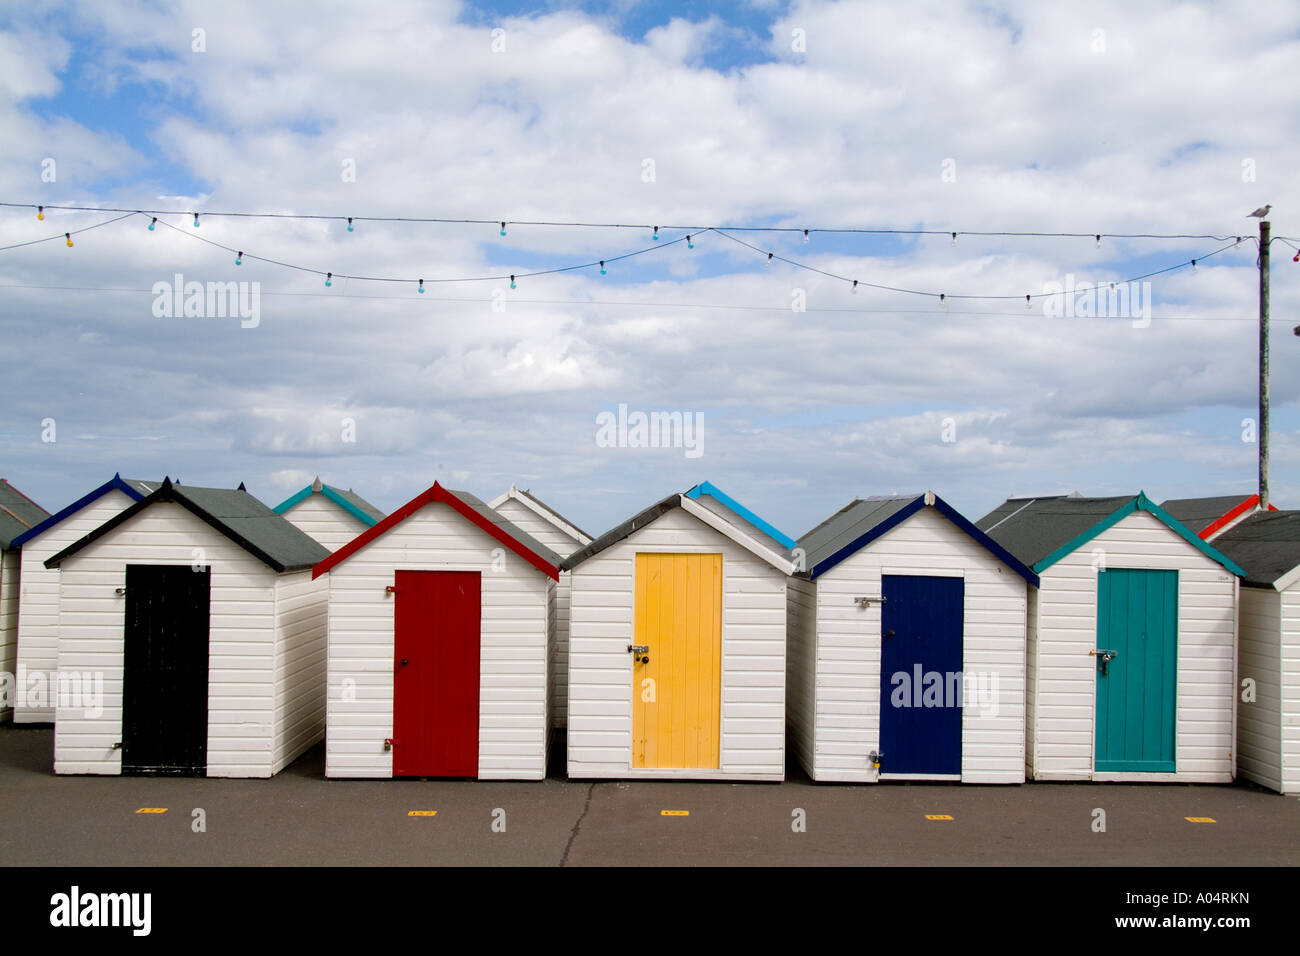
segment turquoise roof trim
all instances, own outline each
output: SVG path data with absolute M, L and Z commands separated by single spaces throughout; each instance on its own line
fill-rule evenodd
M 1246 572 L 1233 561 L 1204 541 L 1149 499 L 1143 491 L 1137 496 L 1088 530 L 1061 546 L 1033 565 L 1031 570 L 1040 574 L 1045 570 L 1136 511 L 1141 510 L 1151 514 L 1208 557 L 1239 577 L 1246 578 Z
M 706 481 L 697 485 L 685 493 L 686 498 L 696 499 L 705 494 L 714 498 L 787 548 L 792 549 L 798 545 L 796 541 L 720 490 L 710 482 Z
M 373 527 L 377 523 L 377 519 L 367 513 L 345 498 L 329 486 L 322 483 L 321 494 L 369 527 Z M 275 513 L 282 515 L 314 493 L 312 485 L 308 485 L 278 505 L 273 509 Z

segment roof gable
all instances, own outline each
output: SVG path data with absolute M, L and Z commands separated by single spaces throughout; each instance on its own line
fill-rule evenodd
M 61 562 L 153 505 L 164 502 L 178 504 L 227 537 L 277 572 L 304 570 L 311 567 L 330 552 L 243 489 L 217 489 L 178 485 L 165 478 L 160 487 L 46 561 L 46 568 L 58 567 Z
M 282 515 L 313 494 L 319 494 L 368 527 L 372 527 L 385 517 L 383 512 L 350 489 L 344 490 L 324 484 L 318 476 L 312 483 L 283 501 L 274 508 L 275 513 Z
M 800 540 L 799 545 L 805 552 L 806 576 L 815 579 L 899 525 L 925 507 L 932 507 L 969 537 L 1029 583 L 1038 586 L 1038 577 L 1030 568 L 931 491 L 920 495 L 871 497 L 856 499 L 811 530 Z
M 554 580 L 558 580 L 560 557 L 468 492 L 448 490 L 436 483 L 314 566 L 313 579 L 324 574 L 428 504 L 445 503 L 467 520 L 512 550 L 534 567 Z
M 542 501 L 526 489 L 519 489 L 513 482 L 507 491 L 487 504 L 491 509 L 496 510 L 508 500 L 514 500 L 535 513 L 581 546 L 586 546 L 594 537 L 571 522 L 557 511 Z
M 708 480 L 697 485 L 685 493 L 685 497 L 696 500 L 706 497 L 714 499 L 732 513 L 731 517 L 740 519 L 774 542 L 776 546 L 788 551 L 796 547 L 796 541 L 723 492 Z
M 747 509 L 734 510 L 726 503 L 732 500 L 706 482 L 685 493 L 672 494 L 643 510 L 564 559 L 561 565 L 562 570 L 571 570 L 602 551 L 627 538 L 675 508 L 681 508 L 705 524 L 748 550 L 783 574 L 794 574 L 794 568 L 789 551 L 779 540 L 772 537 L 762 526 L 771 527 Z M 755 524 L 749 516 L 756 518 L 761 524 Z M 701 499 L 705 496 L 710 499 L 707 503 Z
M 1252 510 L 1258 508 L 1260 499 L 1257 493 L 1246 496 L 1235 495 L 1180 499 L 1171 499 L 1161 503 L 1160 507 L 1205 540 L 1210 540 L 1221 530 Z M 1277 511 L 1276 507 L 1270 504 L 1269 511 Z
M 13 539 L 13 546 L 19 546 L 38 536 L 112 491 L 117 490 L 128 496 L 131 501 L 138 501 L 161 486 L 159 482 L 148 482 L 137 479 L 123 479 L 116 473 L 111 479 L 58 512 L 53 514 Z
M 1239 576 L 1244 576 L 1244 571 L 1223 554 L 1197 536 L 1140 492 L 1137 496 L 1096 498 L 1082 497 L 1057 497 L 1038 499 L 1011 499 L 977 522 L 977 526 L 1033 570 L 1039 574 L 1136 511 L 1148 512 L 1205 555 Z
M 15 546 L 14 541 L 32 527 L 47 518 L 49 513 L 13 486 L 5 479 L 0 479 L 0 550 L 7 550 Z

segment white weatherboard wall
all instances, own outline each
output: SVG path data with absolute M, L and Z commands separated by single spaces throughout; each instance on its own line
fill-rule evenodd
M 985 681 L 978 687 L 996 693 L 992 700 L 967 701 L 962 711 L 961 781 L 975 783 L 1021 783 L 1024 779 L 1024 728 L 1026 581 L 930 506 L 926 506 L 816 579 L 790 589 L 791 652 L 790 721 L 794 748 L 809 775 L 818 781 L 873 782 L 880 777 L 867 756 L 880 746 L 881 690 L 881 607 L 878 600 L 865 609 L 854 602 L 856 596 L 880 596 L 883 574 L 963 577 L 963 673 Z
M 103 674 L 102 713 L 97 715 L 81 701 L 60 701 L 55 717 L 55 773 L 120 774 L 122 752 L 112 747 L 121 740 L 125 597 L 114 592 L 125 584 L 127 564 L 191 565 L 197 560 L 211 567 L 207 763 L 208 777 L 269 777 L 320 738 L 320 694 L 309 689 L 313 660 L 322 656 L 325 638 L 323 609 L 326 590 L 310 581 L 310 571 L 280 575 L 177 503 L 162 502 L 151 506 L 62 562 L 58 669 L 62 674 Z
M 556 590 L 555 642 L 550 663 L 552 705 L 551 727 L 564 728 L 567 723 L 567 686 L 571 576 L 569 571 L 560 572 L 560 577 Z M 574 552 L 585 543 L 571 537 L 516 498 L 508 498 L 494 510 L 562 558 Z
M 44 561 L 118 514 L 133 503 L 133 499 L 118 489 L 113 489 L 24 544 L 21 551 L 21 582 L 19 603 L 17 663 L 29 680 L 38 679 L 46 689 L 50 687 L 58 662 L 60 570 L 45 568 Z M 14 719 L 16 723 L 49 722 L 55 719 L 54 699 L 32 693 L 15 708 Z
M 1279 593 L 1271 588 L 1242 587 L 1240 609 L 1240 678 L 1254 680 L 1255 701 L 1239 703 L 1238 770 L 1243 777 L 1283 794 L 1300 793 L 1300 589 L 1293 587 Z
M 783 780 L 784 773 L 786 641 L 786 575 L 747 550 L 677 507 L 574 568 L 570 626 L 568 764 L 569 777 L 591 777 Z M 633 642 L 635 559 L 636 553 L 721 553 L 723 578 L 720 770 L 632 768 L 633 664 L 626 647 Z
M 0 675 L 15 673 L 20 563 L 20 550 L 12 549 L 0 552 Z M 0 706 L 0 721 L 12 716 L 13 706 Z
M 1035 673 L 1032 689 L 1033 748 L 1029 756 L 1032 778 L 1043 780 L 1230 782 L 1235 773 L 1236 577 L 1147 512 L 1137 510 L 1040 574 L 1037 614 L 1033 629 Z M 1103 559 L 1107 568 L 1178 570 L 1177 690 L 1175 755 L 1177 771 L 1173 773 L 1093 772 L 1095 741 L 1096 658 L 1088 653 L 1097 647 L 1098 564 Z
M 296 527 L 331 551 L 335 551 L 367 529 L 368 525 L 322 494 L 311 493 L 281 515 Z
M 481 615 L 479 717 L 479 779 L 544 779 L 547 754 L 547 658 L 553 637 L 551 616 L 553 580 L 442 502 L 427 504 L 329 570 L 329 665 L 326 771 L 328 777 L 385 778 L 392 776 L 392 752 L 384 750 L 384 740 L 393 736 L 394 598 L 384 590 L 395 582 L 395 570 L 456 570 L 481 572 Z M 505 557 L 494 569 L 494 553 Z

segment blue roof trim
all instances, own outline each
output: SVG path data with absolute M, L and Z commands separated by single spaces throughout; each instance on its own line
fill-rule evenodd
M 112 490 L 118 490 L 126 494 L 133 502 L 142 500 L 145 496 L 120 477 L 120 473 L 115 473 L 112 479 L 97 488 L 58 512 L 50 516 L 13 539 L 12 546 L 17 547 L 30 540 L 79 511 Z
M 709 482 L 705 481 L 697 485 L 685 493 L 686 498 L 696 499 L 705 494 L 714 498 L 788 549 L 794 549 L 797 545 L 796 541 L 744 506 Z
M 925 495 L 920 495 L 910 503 L 873 527 L 865 533 L 809 570 L 809 578 L 813 580 L 862 548 L 873 540 L 881 536 L 924 507 Z
M 368 514 L 349 501 L 328 485 L 322 484 L 322 489 L 320 493 L 330 501 L 342 508 L 348 513 L 361 521 L 368 527 L 373 527 L 379 520 Z M 313 493 L 312 485 L 309 485 L 271 509 L 276 513 L 282 515 L 305 499 Z
M 951 506 L 936 495 L 934 495 L 934 507 L 961 530 L 995 556 L 1011 569 L 1033 586 L 1038 587 L 1040 582 L 1037 574 Z

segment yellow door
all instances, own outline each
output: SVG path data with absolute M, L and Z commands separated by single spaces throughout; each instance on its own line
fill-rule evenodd
M 718 554 L 637 554 L 634 619 L 635 643 L 649 648 L 636 656 L 633 667 L 633 768 L 719 768 L 721 657 L 722 556 Z

